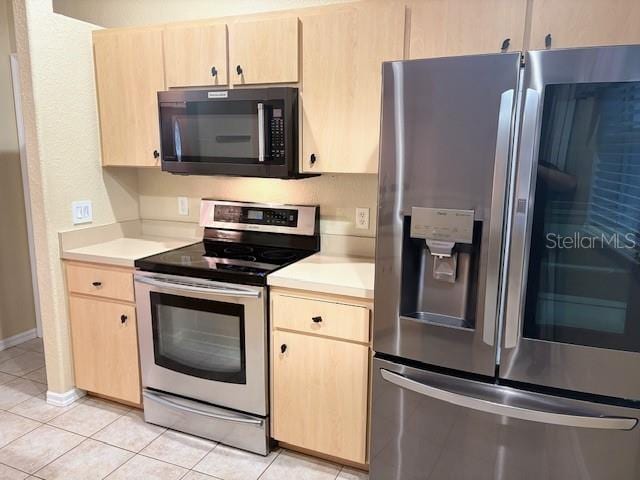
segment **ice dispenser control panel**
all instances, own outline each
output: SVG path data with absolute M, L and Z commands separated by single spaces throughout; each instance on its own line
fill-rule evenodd
M 474 210 L 447 209 L 413 207 L 411 216 L 410 237 L 420 239 L 424 239 L 429 250 L 434 259 L 433 278 L 453 283 L 456 279 L 457 261 L 457 254 L 453 251 L 456 243 L 472 244 L 473 240 L 474 218 Z

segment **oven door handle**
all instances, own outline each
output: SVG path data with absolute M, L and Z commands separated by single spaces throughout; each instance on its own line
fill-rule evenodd
M 168 288 L 181 291 L 200 293 L 205 293 L 215 295 L 238 297 L 260 298 L 261 293 L 260 291 L 239 289 L 221 288 L 202 286 L 194 283 L 192 284 L 184 282 L 174 282 L 168 279 L 160 279 L 150 276 L 135 275 L 135 281 L 160 288 Z
M 264 422 L 263 420 L 241 415 L 234 416 L 224 415 L 184 405 L 169 399 L 164 395 L 146 390 L 143 391 L 143 396 L 148 399 L 173 409 L 195 414 L 224 421 L 254 425 L 258 426 L 262 426 Z

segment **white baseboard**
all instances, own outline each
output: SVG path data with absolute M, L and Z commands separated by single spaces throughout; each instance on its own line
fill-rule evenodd
M 74 388 L 64 393 L 58 393 L 47 391 L 46 395 L 46 399 L 47 403 L 55 406 L 62 407 L 68 406 L 82 397 L 86 395 L 86 391 Z
M 34 338 L 36 338 L 36 330 L 35 328 L 4 339 L 0 339 L 0 351 L 7 349 L 25 342 Z

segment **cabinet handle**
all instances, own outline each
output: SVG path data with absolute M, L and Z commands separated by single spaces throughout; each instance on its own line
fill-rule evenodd
M 312 317 L 312 321 L 315 323 L 321 323 L 322 321 L 322 317 L 320 316 L 314 316 L 316 317 Z
M 153 157 L 157 159 L 158 157 L 159 159 L 160 153 L 157 151 L 159 150 L 154 150 L 153 155 Z
M 120 318 L 122 324 L 125 324 L 127 322 L 128 318 L 128 316 L 124 314 L 122 314 Z
M 552 45 L 552 37 L 551 33 L 548 33 L 545 37 L 544 42 L 545 40 L 545 48 L 549 49 Z
M 98 281 L 94 281 L 93 283 L 92 281 L 92 285 L 97 288 L 101 287 L 102 286 L 102 282 Z
M 243 70 L 241 66 L 237 64 L 236 71 L 238 75 L 242 75 L 243 74 Z
M 310 156 L 310 162 L 312 165 L 316 163 L 317 159 L 317 157 L 315 153 L 312 153 Z
M 280 348 L 281 352 L 282 353 L 284 354 L 285 353 L 287 349 L 287 345 L 286 344 L 282 344 Z
M 211 75 L 214 77 L 216 77 L 218 72 L 215 66 L 212 66 L 211 69 Z
M 512 40 L 509 38 L 505 38 L 507 39 L 504 39 L 501 45 L 501 50 L 502 52 L 506 52 L 510 46 L 510 41 Z

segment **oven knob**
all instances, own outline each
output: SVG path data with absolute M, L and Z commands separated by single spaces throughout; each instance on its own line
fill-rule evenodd
M 287 349 L 287 345 L 286 344 L 282 344 L 280 348 L 281 352 L 282 353 L 284 354 L 285 353 Z

